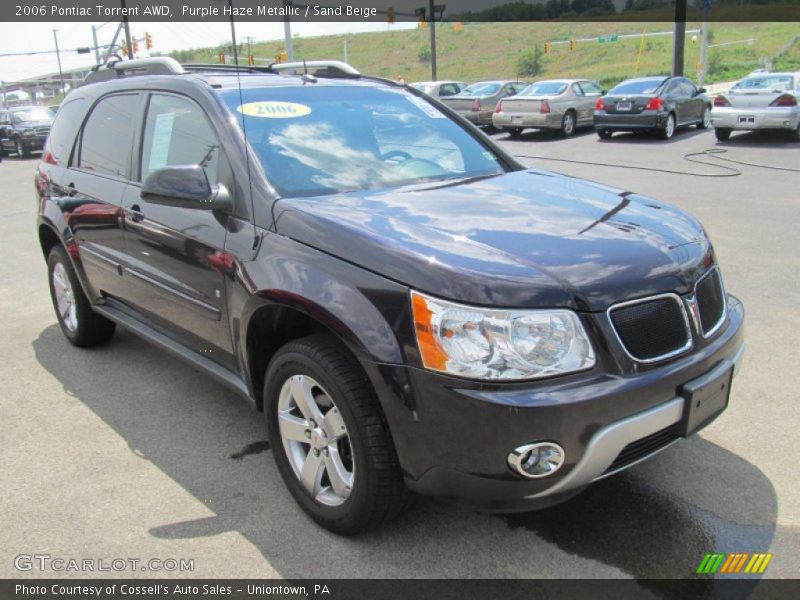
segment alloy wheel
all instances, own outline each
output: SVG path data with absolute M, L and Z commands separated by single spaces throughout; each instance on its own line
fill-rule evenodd
M 329 506 L 340 506 L 350 497 L 355 475 L 355 466 L 348 432 L 340 411 L 326 391 L 313 379 L 306 375 L 294 375 L 284 382 L 278 400 L 278 425 L 285 452 L 293 471 L 305 489 L 316 501 Z
M 52 272 L 52 281 L 56 299 L 57 309 L 62 322 L 69 332 L 75 332 L 78 326 L 77 308 L 74 295 L 70 281 L 63 264 L 57 261 Z
M 574 132 L 574 128 L 575 124 L 573 115 L 569 112 L 567 112 L 564 117 L 562 125 L 562 129 L 564 134 L 568 136 Z
M 675 121 L 674 117 L 671 113 L 667 118 L 664 129 L 664 138 L 669 139 L 674 135 L 675 127 Z

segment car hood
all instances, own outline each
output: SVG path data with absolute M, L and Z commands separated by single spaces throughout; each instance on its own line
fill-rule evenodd
M 713 251 L 700 224 L 694 218 L 661 202 L 575 178 L 534 169 L 460 184 L 438 184 L 306 198 L 281 199 L 275 206 L 277 232 L 417 289 L 452 300 L 492 306 L 525 307 L 563 306 L 581 310 L 603 310 L 616 302 L 669 291 L 688 293 L 699 276 L 714 262 Z
M 52 126 L 53 122 L 52 120 L 46 120 L 42 121 L 37 121 L 25 122 L 15 125 L 19 128 L 37 128 L 48 127 L 48 128 Z

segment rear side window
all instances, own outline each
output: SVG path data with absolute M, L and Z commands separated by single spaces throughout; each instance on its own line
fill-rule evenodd
M 80 168 L 100 174 L 128 178 L 129 165 L 132 142 L 132 129 L 138 101 L 138 94 L 107 96 L 96 105 L 83 129 L 79 162 Z
M 143 140 L 141 171 L 141 180 L 144 181 L 151 172 L 169 166 L 199 165 L 203 167 L 211 184 L 217 183 L 220 147 L 219 141 L 207 117 L 200 107 L 190 100 L 176 96 L 156 94 L 152 96 L 148 107 Z
M 68 163 L 75 139 L 81 123 L 85 108 L 86 99 L 80 98 L 64 104 L 60 107 L 51 130 L 46 151 L 50 152 L 60 166 Z

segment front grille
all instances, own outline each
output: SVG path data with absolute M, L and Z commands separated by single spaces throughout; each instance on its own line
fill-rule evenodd
M 34 129 L 35 136 L 45 137 L 49 134 L 50 128 L 48 127 L 43 127 Z
M 724 318 L 725 308 L 725 300 L 721 277 L 718 270 L 715 268 L 706 275 L 696 284 L 695 292 L 701 328 L 704 336 L 710 335 L 719 325 Z
M 610 308 L 609 315 L 612 323 L 621 342 L 630 356 L 639 361 L 650 362 L 668 357 L 679 353 L 692 345 L 686 314 L 682 302 L 678 296 L 670 294 Z
M 677 426 L 674 424 L 668 427 L 633 442 L 625 446 L 610 466 L 606 469 L 605 473 L 609 473 L 627 466 L 661 449 L 672 442 L 679 437 L 676 431 Z

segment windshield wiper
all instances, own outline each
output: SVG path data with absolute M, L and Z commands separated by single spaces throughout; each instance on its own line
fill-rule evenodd
M 432 182 L 432 186 L 421 188 L 417 188 L 408 191 L 419 191 L 424 190 L 439 189 L 452 186 L 471 183 L 482 180 L 500 176 L 505 173 L 491 173 L 493 174 L 488 174 L 464 177 L 459 176 L 446 178 Z

